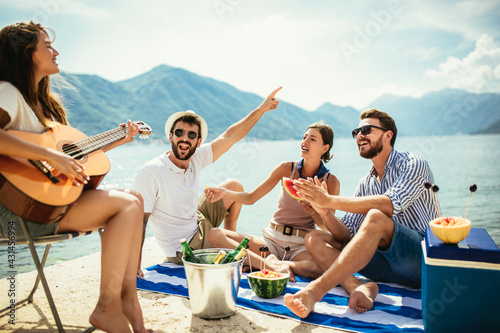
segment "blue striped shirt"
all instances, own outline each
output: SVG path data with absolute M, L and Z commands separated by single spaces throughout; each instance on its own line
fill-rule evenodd
M 392 219 L 396 222 L 413 229 L 424 232 L 430 221 L 439 216 L 440 212 L 439 204 L 435 193 L 430 189 L 425 188 L 424 183 L 429 182 L 434 183 L 433 175 L 428 164 L 423 158 L 407 152 L 401 153 L 393 149 L 384 167 L 384 174 L 380 183 L 377 176 L 374 166 L 368 174 L 361 179 L 355 191 L 355 197 L 375 195 L 386 195 L 391 199 L 393 206 L 393 214 Z M 352 236 L 357 233 L 366 215 L 350 213 L 348 211 L 342 219 L 344 223 L 350 230 Z

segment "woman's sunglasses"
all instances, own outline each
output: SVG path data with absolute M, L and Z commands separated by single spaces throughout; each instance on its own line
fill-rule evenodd
M 380 129 L 384 131 L 389 131 L 386 129 L 373 125 L 366 125 L 352 130 L 352 135 L 353 139 L 356 139 L 359 133 L 361 132 L 362 135 L 369 135 L 371 132 L 372 128 L 376 128 Z
M 185 130 L 181 129 L 175 129 L 174 132 L 175 136 L 179 138 L 183 137 L 186 132 Z M 187 131 L 187 135 L 189 139 L 193 140 L 197 138 L 198 137 L 198 133 L 194 131 Z

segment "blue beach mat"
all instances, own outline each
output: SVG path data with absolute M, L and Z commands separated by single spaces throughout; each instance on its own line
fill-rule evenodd
M 241 278 L 240 287 L 236 304 L 241 307 L 321 326 L 340 329 L 363 332 L 424 332 L 421 307 L 421 291 L 412 289 L 397 284 L 379 283 L 379 293 L 375 300 L 374 309 L 363 314 L 359 314 L 348 308 L 348 294 L 340 287 L 333 288 L 321 301 L 316 304 L 314 312 L 304 319 L 299 318 L 284 306 L 284 295 L 273 299 L 264 299 L 255 295 L 251 289 L 244 273 Z M 188 290 L 184 267 L 169 263 L 165 263 L 150 267 L 145 270 L 145 278 L 137 281 L 137 288 L 143 290 L 188 297 Z M 306 286 L 311 280 L 297 277 L 297 282 L 289 282 L 287 287 L 283 293 L 295 293 Z

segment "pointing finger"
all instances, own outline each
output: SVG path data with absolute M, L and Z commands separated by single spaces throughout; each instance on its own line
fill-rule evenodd
M 269 98 L 274 99 L 277 92 L 282 89 L 282 86 L 280 86 L 280 87 L 274 90 L 269 96 Z

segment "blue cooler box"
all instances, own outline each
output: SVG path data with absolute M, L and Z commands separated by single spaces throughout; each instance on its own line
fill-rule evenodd
M 500 332 L 500 250 L 488 234 L 484 228 L 472 228 L 467 238 L 458 244 L 446 244 L 437 239 L 429 227 L 427 229 L 425 239 L 422 243 L 423 254 L 422 275 L 422 313 L 425 332 Z

